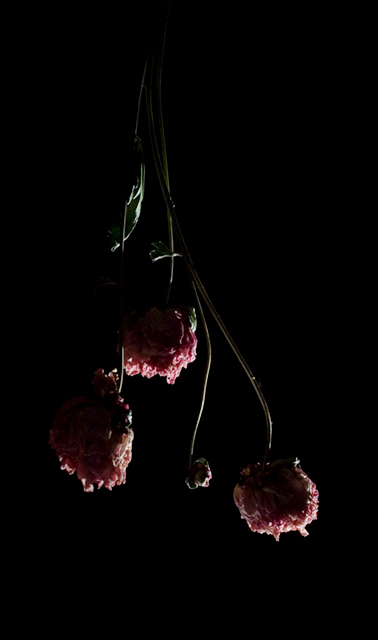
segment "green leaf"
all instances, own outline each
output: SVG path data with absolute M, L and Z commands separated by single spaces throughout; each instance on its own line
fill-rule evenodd
M 145 168 L 142 144 L 140 139 L 136 135 L 135 140 L 134 151 L 137 167 L 138 167 L 131 193 L 125 205 L 126 211 L 126 219 L 124 240 L 128 239 L 135 227 L 139 219 L 141 210 L 142 202 L 144 197 L 145 183 Z M 120 214 L 119 219 L 108 228 L 108 237 L 111 243 L 111 249 L 113 252 L 120 246 L 121 240 L 121 227 L 123 214 Z
M 184 309 L 188 315 L 188 319 L 190 324 L 190 328 L 191 328 L 193 332 L 195 332 L 197 327 L 197 320 L 195 308 L 190 306 L 180 305 L 180 307 Z M 202 458 L 197 460 L 198 461 L 203 462 L 204 458 L 203 460 Z M 204 463 L 208 464 L 205 460 Z
M 153 242 L 152 244 L 155 248 L 155 250 L 150 251 L 150 257 L 153 263 L 162 258 L 168 257 L 172 258 L 173 257 L 182 257 L 182 254 L 173 252 L 162 242 Z

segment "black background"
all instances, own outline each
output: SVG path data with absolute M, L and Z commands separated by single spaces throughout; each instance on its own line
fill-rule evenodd
M 217 310 L 261 384 L 273 418 L 272 459 L 296 456 L 321 493 L 318 520 L 309 525 L 307 539 L 296 532 L 282 535 L 278 545 L 272 536 L 252 534 L 233 503 L 233 490 L 243 465 L 262 460 L 265 444 L 265 417 L 248 379 L 206 308 L 214 355 L 206 402 L 194 454 L 208 459 L 214 476 L 208 489 L 189 490 L 185 484 L 190 441 L 200 401 L 206 356 L 204 332 L 198 325 L 198 357 L 171 387 L 163 378 L 125 378 L 122 394 L 133 410 L 134 445 L 126 485 L 85 495 L 78 479 L 60 470 L 58 460 L 48 444 L 48 433 L 57 410 L 66 399 L 88 393 L 95 369 L 114 367 L 118 304 L 116 287 L 106 287 L 94 295 L 100 276 L 117 277 L 117 255 L 108 251 L 105 231 L 123 209 L 129 187 L 134 129 L 140 84 L 147 53 L 159 23 L 160 3 L 142 4 L 125 9 L 87 12 L 62 9 L 49 17 L 49 29 L 35 40 L 29 78 L 31 144 L 27 146 L 33 194 L 40 210 L 39 247 L 33 258 L 38 270 L 30 290 L 30 307 L 36 311 L 35 376 L 43 392 L 43 403 L 35 399 L 39 417 L 38 464 L 25 517 L 29 530 L 26 554 L 27 582 L 43 565 L 43 602 L 59 615 L 60 587 L 67 585 L 64 600 L 73 610 L 110 600 L 127 609 L 147 600 L 153 622 L 166 624 L 173 611 L 180 612 L 182 630 L 191 616 L 194 627 L 203 608 L 209 628 L 216 634 L 223 624 L 242 630 L 262 612 L 282 602 L 290 614 L 333 611 L 335 625 L 355 558 L 345 562 L 350 543 L 341 536 L 332 460 L 338 462 L 340 397 L 350 392 L 347 374 L 340 391 L 340 372 L 364 347 L 365 336 L 344 351 L 355 321 L 354 308 L 365 309 L 365 295 L 354 266 L 369 268 L 362 234 L 354 233 L 356 199 L 361 190 L 345 171 L 353 143 L 344 106 L 350 94 L 346 77 L 354 73 L 354 40 L 348 16 L 322 14 L 309 8 L 298 13 L 275 8 L 255 9 L 241 3 L 205 11 L 201 3 L 172 3 L 168 25 L 163 74 L 162 97 L 172 197 L 193 262 Z M 167 241 L 165 205 L 158 186 L 148 139 L 145 107 L 142 101 L 139 131 L 146 158 L 146 190 L 140 222 L 125 246 L 125 304 L 128 309 L 154 302 L 166 285 L 168 262 L 150 263 L 151 241 Z M 183 264 L 177 259 L 171 302 L 195 305 Z M 360 368 L 354 390 L 367 383 L 365 370 Z M 354 234 L 354 249 L 345 260 L 345 245 Z M 357 456 L 365 450 L 366 442 L 352 441 Z M 340 329 L 340 316 L 346 315 L 349 327 Z

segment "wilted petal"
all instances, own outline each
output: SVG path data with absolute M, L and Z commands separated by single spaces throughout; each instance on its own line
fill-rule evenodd
M 319 493 L 315 485 L 305 473 L 298 467 L 299 461 L 292 459 L 277 461 L 271 464 L 267 464 L 264 472 L 260 463 L 248 465 L 242 472 L 242 476 L 234 491 L 234 499 L 242 518 L 245 519 L 250 529 L 255 532 L 273 535 L 278 542 L 281 533 L 298 530 L 302 536 L 307 536 L 308 532 L 305 527 L 317 517 Z
M 85 492 L 92 492 L 94 483 L 111 490 L 113 486 L 125 483 L 126 479 L 126 469 L 131 459 L 132 442 L 134 435 L 130 427 L 131 421 L 131 414 L 129 407 L 113 388 L 111 375 L 104 385 L 98 387 L 102 392 L 105 388 L 105 395 L 99 400 L 95 400 L 85 397 L 81 397 L 68 400 L 58 411 L 54 419 L 49 438 L 49 443 L 56 453 L 61 463 L 61 469 L 65 470 L 70 474 L 76 472 L 77 477 L 81 480 Z
M 162 310 L 152 306 L 145 314 L 132 313 L 124 318 L 123 327 L 124 364 L 126 374 L 132 376 L 138 374 L 150 378 L 156 375 L 166 377 L 168 384 L 174 384 L 182 369 L 195 360 L 196 356 L 197 339 L 191 327 L 187 309 L 183 307 L 170 308 Z

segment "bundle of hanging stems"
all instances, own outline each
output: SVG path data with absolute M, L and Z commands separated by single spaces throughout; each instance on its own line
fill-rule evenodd
M 137 139 L 139 115 L 143 91 L 145 95 L 149 135 L 155 167 L 167 209 L 169 251 L 174 254 L 174 231 L 178 240 L 181 252 L 193 289 L 202 321 L 207 343 L 207 358 L 206 369 L 203 383 L 201 404 L 192 436 L 189 457 L 189 470 L 191 467 L 195 440 L 204 405 L 211 362 L 211 343 L 206 321 L 198 293 L 199 292 L 247 375 L 259 399 L 265 414 L 266 426 L 266 445 L 262 468 L 264 470 L 271 449 L 272 437 L 272 421 L 267 403 L 255 377 L 220 317 L 209 297 L 195 269 L 178 222 L 175 206 L 170 195 L 169 175 L 161 101 L 161 80 L 166 31 L 170 1 L 168 1 L 166 12 L 162 42 L 156 54 L 153 50 L 148 53 L 144 69 L 139 96 L 136 121 L 134 143 Z M 122 336 L 123 328 L 124 254 L 124 242 L 127 213 L 127 203 L 122 216 L 120 247 L 121 252 L 119 285 L 120 289 L 120 320 L 119 339 L 121 347 L 121 370 L 118 388 L 121 394 L 123 379 L 123 372 L 124 352 Z M 168 304 L 173 277 L 174 267 L 174 257 L 170 257 L 170 270 L 166 296 L 166 304 Z M 156 117 L 159 130 L 161 149 L 160 154 L 156 138 L 154 114 L 154 96 L 155 98 Z

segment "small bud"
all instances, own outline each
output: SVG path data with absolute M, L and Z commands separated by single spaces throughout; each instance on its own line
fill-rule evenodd
M 194 489 L 198 487 L 208 487 L 212 474 L 208 462 L 203 458 L 198 458 L 192 465 L 189 471 L 189 474 L 186 480 L 186 483 L 189 488 Z

